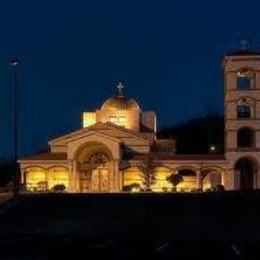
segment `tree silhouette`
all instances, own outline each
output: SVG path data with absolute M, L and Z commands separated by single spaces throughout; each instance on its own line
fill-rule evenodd
M 213 152 L 221 155 L 224 151 L 224 116 L 216 113 L 210 113 L 205 116 L 199 117 L 177 124 L 177 125 L 161 129 L 158 133 L 159 138 L 176 138 L 176 153 L 181 154 L 206 154 L 210 152 L 210 148 L 212 145 L 217 149 Z
M 182 178 L 181 174 L 177 173 L 178 174 L 173 173 L 165 179 L 167 180 L 167 181 L 171 183 L 173 187 L 172 186 L 172 191 L 174 191 L 174 193 L 177 189 L 177 185 L 182 182 L 183 182 L 183 176 Z
M 155 159 L 152 153 L 148 153 L 139 165 L 137 166 L 141 172 L 144 188 L 145 186 L 145 191 L 151 191 L 151 187 L 155 182 L 156 181 L 155 170 L 159 165 L 155 162 Z

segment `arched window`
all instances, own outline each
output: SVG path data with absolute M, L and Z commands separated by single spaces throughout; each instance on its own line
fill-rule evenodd
M 243 105 L 238 105 L 237 108 L 237 118 L 250 118 L 251 116 L 251 111 L 250 106 L 246 104 L 241 104 Z
M 253 189 L 254 185 L 254 173 L 256 169 L 254 162 L 246 158 L 242 158 L 236 163 L 235 168 L 235 170 L 238 176 L 238 181 L 239 185 L 238 188 L 244 190 Z
M 29 191 L 43 191 L 47 189 L 46 170 L 40 167 L 34 166 L 36 167 L 31 167 L 27 169 L 25 174 L 26 186 Z
M 63 167 L 55 166 L 57 167 L 52 167 L 47 173 L 47 182 L 48 188 L 49 190 L 53 189 L 56 185 L 64 185 L 66 189 L 68 188 L 69 184 L 69 173 L 68 169 L 67 169 Z
M 249 128 L 242 128 L 238 131 L 237 136 L 237 144 L 238 148 L 250 148 L 254 147 L 254 131 Z
M 245 90 L 250 89 L 252 84 L 251 84 L 253 77 L 253 72 L 247 69 L 243 69 L 243 70 L 238 71 L 237 76 L 237 89 L 241 90 Z

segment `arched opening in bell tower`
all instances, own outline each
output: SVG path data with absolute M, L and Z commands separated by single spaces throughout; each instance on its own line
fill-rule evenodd
M 238 188 L 242 190 L 250 190 L 254 188 L 254 184 L 256 181 L 256 177 L 257 169 L 256 165 L 253 160 L 246 158 L 240 158 L 235 165 L 235 172 L 238 178 Z

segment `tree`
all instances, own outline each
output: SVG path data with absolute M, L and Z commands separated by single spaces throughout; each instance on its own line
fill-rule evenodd
M 202 172 L 201 170 L 199 181 L 199 190 L 201 190 L 202 192 L 203 188 L 203 183 L 205 179 L 208 175 L 208 174 L 211 172 L 207 170 L 203 170 Z
M 210 152 L 209 148 L 214 144 L 215 149 L 214 153 L 218 154 L 222 154 L 224 151 L 224 116 L 220 114 L 216 113 L 209 113 L 204 116 L 191 119 L 187 121 L 179 123 L 179 124 L 165 128 L 159 130 L 158 137 L 163 139 L 172 138 L 176 138 L 176 153 L 181 154 L 206 154 Z
M 176 192 L 177 188 L 177 185 L 182 182 L 183 182 L 183 178 L 178 172 L 177 174 L 173 173 L 165 179 L 167 180 L 167 181 L 171 183 L 173 187 L 172 186 L 172 191 Z
M 143 184 L 145 188 L 145 191 L 151 191 L 151 186 L 155 183 L 156 179 L 155 174 L 155 168 L 159 166 L 155 161 L 155 159 L 152 153 L 148 153 L 145 157 L 143 161 L 137 166 L 141 172 L 143 180 Z

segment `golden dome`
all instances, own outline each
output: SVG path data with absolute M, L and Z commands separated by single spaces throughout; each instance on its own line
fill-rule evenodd
M 141 110 L 138 104 L 134 99 L 127 98 L 123 95 L 123 91 L 124 85 L 121 83 L 123 82 L 119 82 L 117 86 L 116 86 L 118 90 L 118 95 L 114 97 L 107 99 L 103 104 L 101 108 L 103 110 L 111 109 L 116 110 Z
M 118 96 L 114 97 L 107 99 L 104 103 L 101 108 L 103 110 L 111 109 L 122 110 L 140 110 L 140 108 L 137 102 L 133 99 L 127 98 L 123 96 Z

